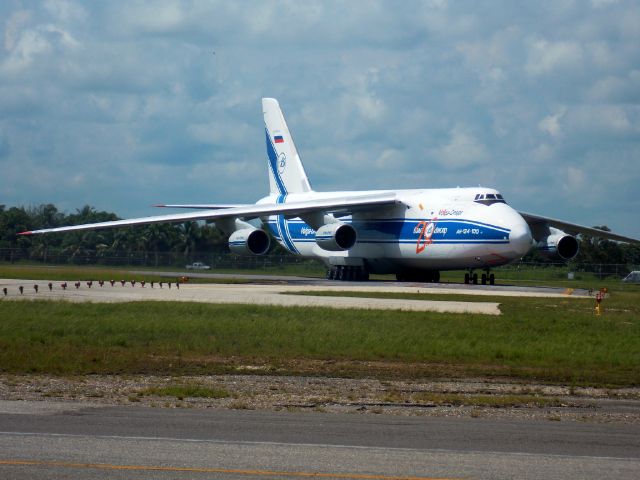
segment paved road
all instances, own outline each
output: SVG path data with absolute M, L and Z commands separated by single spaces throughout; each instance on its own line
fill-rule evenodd
M 631 425 L 477 419 L 401 417 L 366 415 L 218 410 L 162 409 L 135 407 L 103 407 L 36 402 L 0 402 L 0 479 L 192 478 L 196 479 L 335 478 L 359 479 L 416 478 L 490 478 L 599 479 L 606 478 L 637 479 L 640 471 L 640 427 Z

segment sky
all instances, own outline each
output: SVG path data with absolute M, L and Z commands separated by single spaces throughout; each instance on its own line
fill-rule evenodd
M 32 206 L 50 202 L 69 214 L 87 204 L 126 217 L 153 215 L 155 203 L 252 203 L 268 193 L 267 161 L 260 98 L 278 98 L 315 191 L 483 186 L 497 188 L 516 209 L 590 226 L 606 225 L 618 233 L 640 237 L 640 2 L 616 0 L 517 2 L 511 0 L 471 1 L 175 1 L 171 0 L 88 2 L 65 0 L 26 1 L 3 0 L 0 11 L 0 204 Z

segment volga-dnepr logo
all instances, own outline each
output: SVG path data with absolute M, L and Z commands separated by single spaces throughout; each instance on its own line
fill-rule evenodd
M 278 155 L 278 159 L 277 164 L 279 174 L 283 173 L 286 167 L 286 155 L 283 151 Z

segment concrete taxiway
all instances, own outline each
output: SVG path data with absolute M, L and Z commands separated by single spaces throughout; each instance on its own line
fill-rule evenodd
M 135 407 L 106 407 L 84 404 L 0 401 L 0 477 L 10 479 L 45 478 L 93 479 L 112 478 L 221 478 L 230 479 L 299 478 L 384 479 L 471 478 L 496 479 L 529 478 L 635 479 L 640 468 L 640 426 L 634 425 L 538 421 L 516 421 L 464 418 L 438 418 L 258 411 L 166 409 Z
M 53 299 L 80 302 L 124 302 L 149 300 L 160 301 L 179 301 L 232 304 L 243 304 L 351 309 L 422 311 L 500 315 L 499 303 L 494 301 L 434 300 L 424 299 L 416 300 L 313 295 L 314 292 L 337 291 L 342 292 L 389 293 L 470 294 L 489 297 L 516 296 L 574 298 L 584 297 L 583 293 L 558 289 L 547 289 L 523 287 L 502 287 L 480 288 L 470 285 L 432 284 L 417 284 L 389 282 L 342 282 L 296 277 L 282 277 L 250 276 L 249 283 L 235 284 L 208 284 L 184 283 L 179 285 L 174 281 L 170 285 L 165 282 L 162 287 L 158 284 L 124 283 L 116 282 L 113 286 L 108 282 L 101 287 L 95 281 L 90 288 L 85 280 L 76 288 L 73 281 L 67 281 L 67 289 L 62 289 L 60 281 L 52 282 L 52 289 L 47 288 L 48 281 L 0 279 L 0 288 L 6 288 L 8 293 L 2 298 L 13 299 Z M 214 274 L 198 274 L 212 276 L 219 278 Z M 173 281 L 178 276 L 173 272 Z M 297 295 L 302 291 L 307 295 Z
M 401 282 L 385 280 L 373 280 L 365 282 L 352 281 L 348 282 L 306 277 L 286 275 L 269 275 L 230 273 L 206 273 L 189 271 L 181 273 L 174 271 L 154 271 L 153 274 L 170 279 L 175 279 L 181 276 L 197 279 L 228 280 L 240 280 L 254 284 L 275 282 L 292 286 L 317 286 L 321 287 L 362 288 L 371 291 L 383 291 L 400 288 L 419 289 L 422 293 L 465 294 L 495 296 L 558 297 L 569 297 L 580 298 L 589 296 L 589 292 L 584 289 L 557 287 L 510 285 L 506 284 L 494 285 L 478 285 L 458 283 L 441 283 Z M 132 270 L 131 274 L 148 275 L 149 271 Z

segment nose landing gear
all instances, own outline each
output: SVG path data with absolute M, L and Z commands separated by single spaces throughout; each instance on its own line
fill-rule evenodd
M 488 281 L 490 285 L 495 285 L 495 275 L 489 272 L 488 268 L 485 272 L 481 274 L 480 281 L 482 285 L 486 285 Z M 465 273 L 464 279 L 464 283 L 467 284 L 473 283 L 471 284 L 478 285 L 478 274 L 471 270 L 467 273 Z

